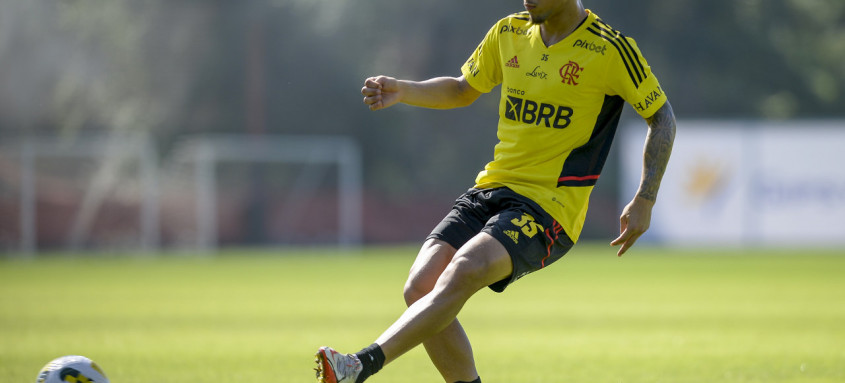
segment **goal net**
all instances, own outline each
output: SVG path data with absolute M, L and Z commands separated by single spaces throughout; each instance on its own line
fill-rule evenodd
M 32 139 L 2 145 L 0 160 L 0 250 L 32 254 L 40 251 L 110 249 L 153 252 L 163 248 L 205 251 L 213 251 L 221 246 L 313 245 L 320 244 L 355 246 L 362 242 L 362 171 L 360 148 L 354 140 L 339 136 L 249 136 L 227 135 L 188 138 L 176 145 L 160 161 L 157 148 L 148 136 L 107 135 L 68 141 L 57 139 Z

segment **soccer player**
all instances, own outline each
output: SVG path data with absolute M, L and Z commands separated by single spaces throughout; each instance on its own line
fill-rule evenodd
M 630 104 L 647 122 L 642 179 L 637 193 L 621 213 L 620 234 L 610 245 L 620 245 L 617 255 L 622 256 L 648 227 L 661 179 L 668 161 L 675 133 L 675 119 L 667 97 L 636 44 L 583 7 L 581 0 L 524 0 L 525 12 L 509 15 L 494 25 L 461 69 L 462 77 L 437 77 L 419 83 L 382 76 L 367 78 L 362 91 L 365 104 L 375 111 L 400 103 L 429 108 L 453 108 L 469 105 L 482 94 L 501 84 L 497 143 L 493 158 L 478 175 L 474 187 L 458 198 L 449 214 L 438 224 L 423 245 L 411 269 L 403 294 L 409 307 L 374 343 L 355 354 L 343 354 L 324 346 L 316 353 L 318 382 L 360 383 L 421 342 L 446 382 L 481 383 L 469 341 L 456 316 L 468 299 L 486 286 L 499 293 L 521 277 L 545 267 L 561 258 L 575 244 L 583 227 L 589 196 L 603 168 L 625 101 Z

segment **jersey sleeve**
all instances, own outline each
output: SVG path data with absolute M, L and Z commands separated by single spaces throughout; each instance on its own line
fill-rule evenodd
M 654 74 L 633 39 L 623 36 L 611 42 L 615 48 L 614 53 L 619 53 L 611 63 L 608 74 L 608 85 L 612 94 L 621 96 L 627 102 L 632 105 L 638 114 L 645 118 L 651 117 L 667 100 L 666 96 Z
M 477 90 L 484 93 L 490 92 L 493 88 L 502 82 L 502 70 L 499 58 L 498 23 L 491 28 L 478 46 L 461 68 L 461 71 L 464 77 L 471 86 Z

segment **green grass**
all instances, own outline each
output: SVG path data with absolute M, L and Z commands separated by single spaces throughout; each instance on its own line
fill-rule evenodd
M 752 251 L 683 251 L 639 247 L 620 259 L 610 247 L 579 245 L 560 262 L 513 285 L 503 295 L 484 290 L 470 301 L 460 316 L 474 346 L 477 363 L 485 382 L 649 383 L 774 382 L 845 382 L 845 254 L 840 250 L 788 252 Z M 404 309 L 400 290 L 417 248 L 371 248 L 358 253 L 338 254 L 330 250 L 233 251 L 211 258 L 174 255 L 150 257 L 44 257 L 34 260 L 0 259 L 0 374 L 5 382 L 30 382 L 49 359 L 68 354 L 83 354 L 99 362 L 114 383 L 259 382 L 313 382 L 313 351 L 326 344 L 351 353 L 372 342 Z M 442 381 L 419 347 L 389 366 L 368 382 L 435 382 Z

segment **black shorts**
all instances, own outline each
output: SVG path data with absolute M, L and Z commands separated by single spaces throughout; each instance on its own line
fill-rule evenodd
M 506 248 L 513 263 L 513 271 L 512 275 L 489 286 L 493 291 L 502 292 L 507 286 L 523 276 L 543 268 L 559 259 L 571 249 L 573 243 L 560 225 L 541 208 L 537 204 L 507 188 L 470 189 L 458 198 L 449 214 L 437 225 L 427 239 L 440 239 L 458 249 L 480 232 L 484 232 L 494 237 Z

